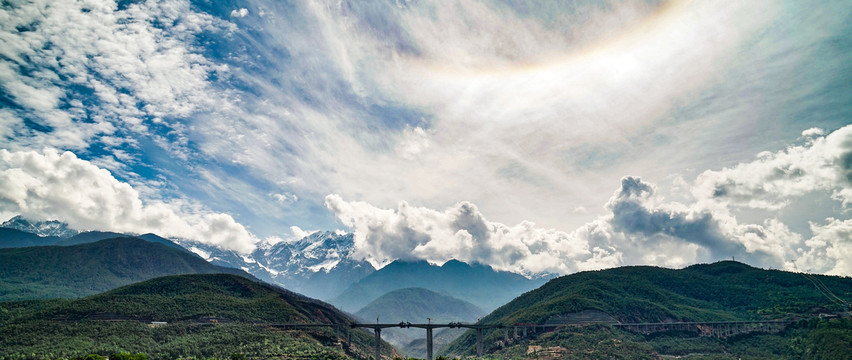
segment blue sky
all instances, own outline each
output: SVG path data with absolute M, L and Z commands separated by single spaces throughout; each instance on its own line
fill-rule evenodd
M 848 21 L 852 7 L 844 1 L 581 1 L 562 4 L 534 1 L 127 1 L 90 0 L 84 1 L 7 1 L 0 11 L 0 215 L 62 220 L 78 228 L 158 234 L 192 239 L 247 253 L 263 243 L 292 240 L 314 230 L 355 231 L 357 255 L 379 266 L 398 258 L 477 261 L 520 273 L 569 272 L 628 264 L 679 266 L 734 257 L 760 266 L 852 275 L 852 220 L 848 214 L 852 193 L 852 28 Z

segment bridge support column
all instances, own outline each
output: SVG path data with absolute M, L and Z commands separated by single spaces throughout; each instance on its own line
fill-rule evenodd
M 483 349 L 482 342 L 482 328 L 477 328 L 477 358 L 483 357 L 482 356 Z
M 528 333 L 528 327 L 524 326 L 526 327 L 523 327 L 523 337 L 525 337 L 526 338 L 528 334 L 527 331 Z
M 427 360 L 432 360 L 433 358 L 433 330 L 431 327 L 427 327 L 426 331 L 427 333 L 426 345 L 427 347 Z
M 376 329 L 375 327 L 375 359 L 377 360 L 381 360 L 381 329 L 377 327 Z
M 509 331 L 508 329 L 504 329 L 504 340 L 507 344 L 509 340 Z

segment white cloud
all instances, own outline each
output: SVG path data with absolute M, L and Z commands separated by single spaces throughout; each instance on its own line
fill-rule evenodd
M 814 127 L 803 131 L 801 134 L 802 137 L 807 138 L 818 136 L 822 136 L 825 135 L 825 130 L 820 128 Z
M 852 125 L 848 125 L 823 137 L 811 129 L 804 132 L 810 134 L 807 142 L 802 145 L 795 145 L 778 152 L 762 152 L 755 161 L 739 164 L 733 167 L 715 171 L 706 171 L 698 177 L 692 191 L 693 195 L 707 206 L 731 206 L 775 210 L 785 207 L 791 199 L 817 191 L 830 191 L 833 198 L 840 201 L 846 206 L 852 203 Z
M 200 109 L 210 109 L 226 101 L 209 86 L 207 79 L 211 73 L 228 71 L 226 67 L 217 65 L 195 53 L 190 40 L 201 31 L 232 31 L 234 26 L 209 15 L 191 11 L 189 2 L 181 0 L 150 1 L 130 4 L 121 10 L 112 0 L 93 0 L 81 2 L 62 2 L 39 0 L 0 8 L 0 42 L 4 59 L 0 64 L 0 82 L 5 93 L 28 111 L 17 115 L 19 124 L 26 117 L 53 130 L 49 132 L 29 131 L 26 137 L 17 137 L 13 144 L 20 148 L 48 146 L 70 149 L 84 149 L 99 136 L 112 136 L 119 130 L 148 136 L 148 127 L 143 117 L 186 117 Z M 175 124 L 166 124 L 177 132 L 182 130 Z M 6 133 L 12 124 L 0 123 Z
M 677 266 L 702 261 L 713 261 L 734 256 L 754 265 L 766 266 L 783 264 L 801 242 L 801 236 L 792 232 L 782 223 L 776 219 L 767 219 L 761 224 L 740 224 L 736 218 L 722 208 L 706 209 L 698 203 L 686 205 L 675 202 L 666 202 L 657 193 L 656 186 L 633 177 L 624 177 L 621 189 L 617 190 L 606 206 L 612 213 L 604 217 L 613 230 L 627 237 L 627 241 L 616 236 L 622 242 L 608 242 L 631 258 L 630 263 L 651 263 L 671 265 L 667 259 L 676 259 Z
M 289 192 L 284 192 L 286 193 L 273 193 L 269 195 L 279 203 L 284 204 L 289 204 L 297 202 L 299 200 L 298 196 L 294 194 Z
M 285 16 L 257 23 L 275 32 L 261 38 L 260 58 L 274 58 L 278 47 L 293 55 L 284 65 L 273 65 L 272 75 L 231 68 L 234 75 L 258 87 L 266 100 L 255 109 L 264 109 L 235 121 L 230 118 L 214 119 L 215 127 L 200 130 L 205 134 L 202 149 L 216 158 L 234 160 L 269 178 L 287 176 L 314 180 L 311 189 L 292 190 L 305 200 L 311 197 L 299 191 L 315 191 L 317 196 L 332 193 L 391 208 L 401 199 L 436 208 L 465 198 L 488 210 L 491 218 L 508 224 L 534 218 L 546 228 L 586 223 L 593 215 L 574 211 L 579 205 L 589 209 L 605 201 L 610 185 L 598 180 L 608 174 L 573 176 L 583 167 L 577 165 L 584 145 L 627 141 L 637 131 L 659 119 L 678 99 L 706 86 L 722 74 L 730 55 L 747 36 L 773 18 L 773 6 L 757 10 L 755 5 L 739 4 L 716 7 L 694 2 L 656 8 L 639 1 L 627 1 L 606 11 L 594 6 L 553 10 L 561 14 L 548 25 L 538 17 L 521 15 L 508 7 L 472 1 L 422 1 L 399 8 L 353 3 L 345 6 L 331 0 L 308 3 L 302 10 L 312 19 L 310 27 L 298 28 Z M 370 111 L 385 105 L 423 111 L 424 123 Z M 399 128 L 383 129 L 383 122 L 395 123 Z M 623 144 L 614 155 L 633 150 Z M 294 86 L 305 94 L 293 94 Z M 616 176 L 634 171 L 619 171 Z
M 77 157 L 71 152 L 60 153 L 56 150 L 46 149 L 41 153 L 33 151 L 10 151 L 0 148 L 0 212 L 16 212 L 33 219 L 62 219 L 74 228 L 139 233 L 151 232 L 163 236 L 184 238 L 246 253 L 254 249 L 259 240 L 229 215 L 208 211 L 188 203 L 176 200 L 171 202 L 157 201 L 142 202 L 138 192 L 128 184 L 118 181 L 107 171 Z
M 810 272 L 849 276 L 852 272 L 852 219 L 842 220 L 828 218 L 825 224 L 810 223 L 813 236 L 805 242 L 808 248 L 800 249 L 801 258 L 796 260 L 798 269 Z
M 568 233 L 536 227 L 534 223 L 525 221 L 513 226 L 488 221 L 472 203 L 462 202 L 442 211 L 419 207 L 413 207 L 404 202 L 400 203 L 397 209 L 382 209 L 363 202 L 347 202 L 337 195 L 328 195 L 325 204 L 345 225 L 353 229 L 356 235 L 355 244 L 356 250 L 352 257 L 369 261 L 376 266 L 382 266 L 396 259 L 424 259 L 438 264 L 451 259 L 488 264 L 498 269 L 527 274 L 546 272 L 563 273 L 610 266 L 617 262 L 610 253 L 598 248 L 591 248 L 587 242 Z
M 424 259 L 438 264 L 451 259 L 484 263 L 499 269 L 526 274 L 546 272 L 565 273 L 623 265 L 653 265 L 680 267 L 699 262 L 710 262 L 733 257 L 753 265 L 768 267 L 784 267 L 789 259 L 799 257 L 813 268 L 840 274 L 852 272 L 845 257 L 852 249 L 852 221 L 827 220 L 827 225 L 810 224 L 815 235 L 806 241 L 776 218 L 769 218 L 758 224 L 741 223 L 724 208 L 707 209 L 698 202 L 688 205 L 667 201 L 657 194 L 656 186 L 635 177 L 625 177 L 606 205 L 607 213 L 569 233 L 551 229 L 542 229 L 527 221 L 511 226 L 487 220 L 477 207 L 467 202 L 462 202 L 442 211 L 400 203 L 396 209 L 379 208 L 365 202 L 347 201 L 335 194 L 326 196 L 326 206 L 356 234 L 356 259 L 366 259 L 378 267 L 396 259 Z
M 292 235 L 291 240 L 294 241 L 300 240 L 304 238 L 309 236 L 314 233 L 318 231 L 316 230 L 304 230 L 297 226 L 291 226 L 290 231 Z
M 230 14 L 231 17 L 235 17 L 242 18 L 248 15 L 249 13 L 248 9 L 244 8 L 240 8 L 239 10 L 232 10 Z

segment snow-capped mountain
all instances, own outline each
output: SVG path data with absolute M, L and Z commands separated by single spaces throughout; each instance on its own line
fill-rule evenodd
M 338 234 L 334 232 L 317 232 L 294 243 L 279 243 L 267 249 L 260 249 L 255 252 L 255 257 L 262 260 L 264 266 L 278 271 L 277 275 L 272 277 L 275 282 L 289 287 L 298 292 L 325 300 L 339 295 L 345 288 L 376 271 L 369 262 L 354 260 L 350 257 L 354 251 L 354 234 Z
M 14 229 L 38 235 L 42 237 L 49 237 L 53 236 L 61 238 L 69 238 L 78 234 L 79 231 L 72 229 L 66 224 L 57 220 L 43 221 L 30 221 L 19 215 L 18 215 L 0 224 L 0 227 Z
M 374 272 L 375 268 L 366 261 L 351 260 L 350 256 L 354 251 L 354 234 L 339 234 L 329 231 L 316 233 L 294 242 L 283 242 L 272 245 L 261 246 L 251 254 L 246 255 L 205 244 L 184 240 L 176 240 L 179 244 L 217 265 L 240 268 L 265 281 L 278 284 L 288 289 L 308 296 L 325 300 L 337 296 L 350 285 Z

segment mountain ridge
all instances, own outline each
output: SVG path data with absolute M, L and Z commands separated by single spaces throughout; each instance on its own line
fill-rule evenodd
M 296 241 L 279 243 L 266 247 L 260 247 L 250 254 L 243 254 L 192 241 L 178 241 L 178 244 L 203 257 L 214 264 L 242 269 L 265 281 L 276 284 L 312 297 L 326 300 L 338 295 L 351 284 L 376 271 L 368 261 L 350 259 L 350 255 L 354 252 L 354 234 L 340 234 L 329 231 L 319 231 Z
M 328 301 L 344 310 L 354 312 L 385 293 L 402 288 L 420 287 L 467 301 L 486 311 L 496 308 L 520 294 L 533 289 L 544 283 L 544 279 L 529 279 L 519 274 L 495 270 L 489 266 L 480 264 L 469 264 L 456 260 L 451 260 L 440 266 L 429 264 L 426 260 L 412 261 L 402 261 L 398 260 L 391 263 L 353 284 L 337 297 Z
M 47 237 L 68 238 L 78 234 L 80 232 L 74 229 L 73 229 L 67 224 L 58 220 L 38 221 L 35 222 L 28 220 L 21 215 L 18 215 L 0 224 L 0 228 L 10 228 L 34 234 L 43 237 Z
M 721 261 L 713 264 L 699 264 L 680 269 L 670 269 L 648 266 L 629 266 L 596 271 L 588 271 L 562 276 L 516 298 L 482 318 L 481 322 L 490 324 L 543 323 L 554 317 L 590 310 L 601 311 L 621 322 L 736 321 L 734 320 L 793 319 L 804 315 L 814 316 L 823 311 L 840 312 L 841 308 L 828 299 L 803 274 L 772 270 L 766 270 L 731 261 Z M 817 279 L 838 296 L 845 299 L 852 298 L 852 278 L 817 275 L 809 275 Z M 469 331 L 447 347 L 445 355 L 472 354 L 476 335 Z M 485 336 L 491 347 L 504 336 L 491 331 Z M 611 336 L 620 336 L 618 331 Z
M 58 297 L 76 297 L 89 295 L 135 282 L 165 275 L 193 273 L 231 273 L 253 279 L 251 275 L 240 270 L 216 266 L 187 251 L 137 238 L 129 237 L 120 237 L 89 243 L 66 246 L 46 246 L 0 249 L 0 300 L 17 300 Z
M 153 359 L 198 358 L 232 358 L 234 353 L 253 358 L 272 358 L 284 355 L 328 359 L 367 359 L 372 353 L 373 336 L 362 330 L 348 328 L 351 318 L 328 304 L 267 284 L 230 274 L 191 274 L 159 277 L 132 284 L 81 299 L 45 302 L 23 309 L 14 304 L 0 303 L 0 313 L 13 313 L 11 317 L 0 321 L 0 348 L 4 349 L 1 358 L 18 354 L 26 358 L 42 359 L 67 358 L 94 353 L 107 354 L 123 351 L 146 353 Z M 323 327 L 282 331 L 267 324 L 318 323 L 340 324 L 337 328 Z M 383 356 L 399 356 L 390 345 L 383 343 Z M 351 340 L 352 348 L 346 347 L 347 340 Z M 160 325 L 151 325 L 151 321 L 157 321 Z
M 190 252 L 203 258 L 214 265 L 238 269 L 248 272 L 259 279 L 285 287 L 312 297 L 326 299 L 336 296 L 351 284 L 375 271 L 370 263 L 362 260 L 353 260 L 350 256 L 354 251 L 354 235 L 325 231 L 315 232 L 299 240 L 260 247 L 250 254 L 244 254 L 212 245 L 185 239 L 167 239 L 154 234 L 128 234 L 106 231 L 90 231 L 80 232 L 57 220 L 45 221 L 30 221 L 19 215 L 0 224 L 0 248 L 59 245 L 64 246 L 87 243 L 109 238 L 130 236 L 140 238 Z M 40 236 L 31 232 L 40 229 L 66 229 L 62 236 Z

